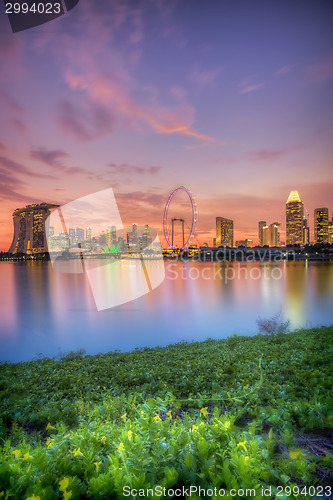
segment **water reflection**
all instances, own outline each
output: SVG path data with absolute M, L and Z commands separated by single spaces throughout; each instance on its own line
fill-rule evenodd
M 144 346 L 164 345 L 184 340 L 200 340 L 208 337 L 221 338 L 234 334 L 251 335 L 257 332 L 257 317 L 270 318 L 281 311 L 284 318 L 290 320 L 292 327 L 312 326 L 333 323 L 333 263 L 325 262 L 263 262 L 206 263 L 178 262 L 166 262 L 166 279 L 160 286 L 136 300 L 101 312 L 97 311 L 86 274 L 59 274 L 47 262 L 31 263 L 0 262 L 1 284 L 0 305 L 1 321 L 0 332 L 2 360 L 32 359 L 38 353 L 50 356 L 76 348 L 85 348 L 89 353 L 104 352 L 115 349 L 127 350 Z M 148 271 L 153 278 L 156 267 L 153 260 L 149 265 Z

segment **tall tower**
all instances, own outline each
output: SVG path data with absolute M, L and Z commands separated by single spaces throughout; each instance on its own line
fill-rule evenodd
M 328 242 L 331 244 L 333 244 L 333 216 L 331 221 L 329 221 L 328 226 Z
M 270 234 L 271 242 L 271 246 L 273 246 L 274 247 L 279 245 L 280 243 L 280 234 L 278 229 L 281 223 L 275 222 L 271 224 L 270 225 L 270 230 L 271 236 Z
M 303 237 L 303 229 L 304 207 L 303 203 L 298 192 L 299 191 L 291 191 L 286 204 L 286 244 L 289 245 L 297 244 L 302 245 L 304 244 Z
M 314 243 L 328 243 L 328 208 L 316 208 L 314 211 Z
M 266 225 L 266 221 L 259 221 L 258 226 L 258 245 L 262 247 L 264 245 L 263 238 L 263 229 Z
M 14 233 L 12 242 L 8 252 L 16 254 L 17 253 L 21 253 L 30 254 L 47 252 L 48 250 L 46 238 L 45 221 L 50 213 L 50 209 L 58 207 L 59 205 L 43 203 L 39 204 L 32 204 L 25 207 L 16 209 L 13 213 Z
M 228 219 L 221 217 L 216 217 L 216 246 L 224 246 L 233 247 L 233 220 Z

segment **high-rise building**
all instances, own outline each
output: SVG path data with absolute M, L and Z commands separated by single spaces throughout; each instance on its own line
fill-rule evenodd
M 328 243 L 328 208 L 316 208 L 314 211 L 314 243 Z
M 238 247 L 243 246 L 248 248 L 252 248 L 253 246 L 253 240 L 251 239 L 246 239 L 244 240 L 239 240 L 235 242 L 235 246 Z
M 76 236 L 77 242 L 78 244 L 82 243 L 85 239 L 84 229 L 76 227 Z
M 305 218 L 303 218 L 303 243 L 304 245 L 308 245 L 310 241 L 310 235 L 309 228 L 307 224 L 307 219 Z
M 259 246 L 263 246 L 264 245 L 263 240 L 263 229 L 266 225 L 266 221 L 259 221 L 258 226 L 258 244 Z
M 87 227 L 86 230 L 86 238 L 84 239 L 88 240 L 91 240 L 91 235 L 92 231 L 91 228 Z
M 11 253 L 26 253 L 26 254 L 47 252 L 48 248 L 47 245 L 46 236 L 45 221 L 50 213 L 50 209 L 60 206 L 46 203 L 42 203 L 40 204 L 32 204 L 20 209 L 20 207 L 13 212 L 14 234 L 13 239 L 9 251 Z
M 262 227 L 262 245 L 260 246 L 271 246 L 271 235 L 270 226 L 266 225 L 267 226 Z
M 270 225 L 270 246 L 278 246 L 280 243 L 280 234 L 278 229 L 281 223 L 275 222 L 271 224 Z
M 233 247 L 233 221 L 222 217 L 216 217 L 216 246 L 224 246 Z
M 333 244 L 333 216 L 331 221 L 329 221 L 328 226 L 328 242 L 331 244 Z
M 75 233 L 75 229 L 73 228 L 69 228 L 68 232 L 70 245 L 73 246 L 75 246 L 77 242 L 76 236 Z
M 302 245 L 304 244 L 303 239 L 303 229 L 304 207 L 303 203 L 298 192 L 299 191 L 291 191 L 286 203 L 286 245 L 292 245 L 297 244 Z

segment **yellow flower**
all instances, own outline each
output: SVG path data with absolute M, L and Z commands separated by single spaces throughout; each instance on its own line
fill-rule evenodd
M 76 448 L 78 449 L 74 449 L 74 451 L 72 452 L 75 457 L 78 456 L 83 456 L 83 455 L 80 450 L 80 448 Z
M 166 411 L 166 414 L 171 420 L 172 416 L 172 412 L 170 409 L 167 413 Z
M 245 445 L 246 445 L 247 441 L 246 440 L 243 442 L 241 442 L 237 444 L 237 447 L 241 447 L 242 448 L 247 452 L 247 449 Z
M 19 449 L 15 450 L 12 452 L 16 459 L 20 457 L 21 455 L 21 451 L 22 450 Z
M 125 448 L 122 442 L 120 442 L 119 446 L 118 444 L 118 449 L 121 451 L 123 451 Z
M 101 439 L 102 443 L 105 444 L 106 442 L 106 436 L 103 436 Z
M 29 452 L 28 452 L 24 454 L 23 459 L 24 460 L 32 459 L 33 458 L 30 454 Z
M 128 438 L 131 439 L 133 434 L 131 430 L 129 430 L 127 434 L 128 434 Z
M 247 467 L 249 463 L 249 457 L 247 456 L 245 456 L 244 462 Z
M 53 442 L 53 441 L 49 436 L 46 441 L 46 445 L 48 449 L 49 448 L 52 446 Z
M 33 493 L 33 495 L 25 499 L 28 500 L 41 500 L 40 496 L 35 496 Z
M 208 418 L 208 413 L 207 411 L 208 407 L 203 407 L 202 409 L 201 407 L 200 413 L 204 415 L 205 418 Z
M 121 417 L 125 422 L 126 420 L 126 416 L 127 414 L 126 413 L 122 415 Z
M 225 422 L 224 426 L 226 430 L 229 430 L 231 426 L 231 422 L 229 420 Z
M 72 492 L 70 491 L 66 492 L 68 491 L 64 492 L 63 497 L 65 500 L 67 500 L 72 497 Z
M 153 422 L 157 422 L 161 420 L 159 416 L 157 416 L 159 415 L 155 416 L 153 420 L 155 421 Z
M 59 487 L 60 491 L 61 491 L 65 492 L 69 484 L 69 478 L 65 477 L 59 482 Z
M 99 468 L 100 464 L 101 466 L 102 461 L 98 461 L 100 462 L 94 462 L 94 464 L 96 468 L 97 474 L 99 470 Z
M 192 432 L 198 432 L 198 426 L 194 425 L 192 425 Z
M 291 450 L 289 453 L 290 457 L 294 460 L 295 460 L 300 456 L 304 456 L 303 452 L 298 448 L 299 449 Z
M 140 413 L 141 415 L 142 417 L 144 415 L 144 411 L 142 409 Z
M 53 428 L 50 423 L 50 421 L 47 425 L 45 430 L 48 431 L 46 430 L 52 429 L 53 429 Z

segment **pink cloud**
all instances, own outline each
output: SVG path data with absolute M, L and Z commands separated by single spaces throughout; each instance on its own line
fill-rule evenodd
M 263 87 L 265 85 L 262 83 L 258 83 L 260 84 L 254 84 L 245 86 L 240 89 L 240 93 L 244 94 L 253 92 Z
M 200 133 L 192 129 L 192 124 L 194 120 L 194 110 L 190 105 L 186 104 L 176 110 L 171 110 L 163 106 L 154 104 L 142 104 L 131 99 L 127 94 L 124 89 L 116 80 L 106 76 L 97 75 L 96 73 L 91 73 L 84 76 L 68 71 L 66 74 L 66 80 L 70 88 L 77 91 L 83 91 L 87 93 L 93 103 L 97 102 L 103 105 L 104 109 L 115 111 L 131 123 L 141 121 L 151 126 L 156 132 L 165 134 L 180 133 L 184 135 L 195 137 L 202 140 L 211 141 L 211 137 Z M 77 114 L 70 112 L 67 118 L 67 123 L 72 120 L 72 126 L 75 126 L 80 136 L 86 136 L 87 132 L 81 128 L 78 128 L 79 122 L 77 118 Z
M 290 72 L 294 67 L 294 65 L 285 65 L 277 70 L 274 74 L 276 76 L 281 76 L 286 74 Z
M 250 154 L 257 160 L 270 160 L 278 158 L 282 156 L 287 153 L 288 150 L 284 149 L 286 150 L 280 149 L 282 150 L 261 150 L 253 152 Z

